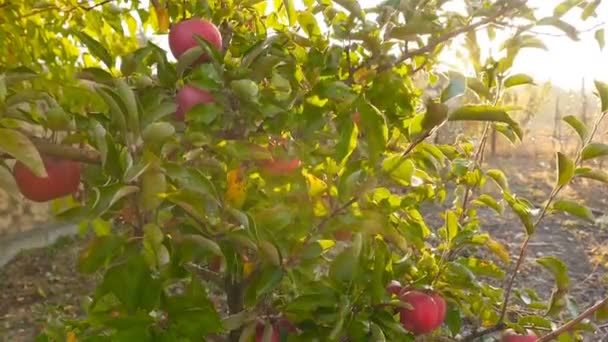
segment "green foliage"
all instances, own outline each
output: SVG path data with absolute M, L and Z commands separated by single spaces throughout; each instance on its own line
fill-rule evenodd
M 414 335 L 403 327 L 395 310 L 406 305 L 385 291 L 386 284 L 395 278 L 408 287 L 436 292 L 448 302 L 444 324 L 429 337 L 460 335 L 471 326 L 502 326 L 501 304 L 507 308 L 511 288 L 496 288 L 491 280 L 509 278 L 507 248 L 486 233 L 477 210 L 490 209 L 502 216 L 505 204 L 518 216 L 528 236 L 532 236 L 542 216 L 561 211 L 593 222 L 593 214 L 582 205 L 555 196 L 576 176 L 608 183 L 604 172 L 580 166 L 581 162 L 608 155 L 607 146 L 592 142 L 594 132 L 572 116 L 564 119 L 584 141 L 578 155 L 557 154 L 557 184 L 540 217 L 536 217 L 534 204 L 510 190 L 506 174 L 496 169 L 484 170 L 482 162 L 487 132 L 497 130 L 515 143 L 524 139 L 523 130 L 503 102 L 504 89 L 534 82 L 530 76 L 509 72 L 520 50 L 545 46 L 529 29 L 550 24 L 576 39 L 576 28 L 564 21 L 567 13 L 580 6 L 584 17 L 592 17 L 600 1 L 563 1 L 551 17 L 536 19 L 528 7 L 517 1 L 486 2 L 482 7 L 468 6 L 466 15 L 446 9 L 446 1 L 388 1 L 368 9 L 355 0 L 305 1 L 300 9 L 295 1 L 152 1 L 148 9 L 139 2 L 103 1 L 96 5 L 69 0 L 51 2 L 11 2 L 1 6 L 0 45 L 7 48 L 0 61 L 0 141 L 2 157 L 19 160 L 39 175 L 45 174 L 40 155 L 85 162 L 82 192 L 56 215 L 92 228 L 95 236 L 79 257 L 78 270 L 102 278 L 86 307 L 86 317 L 64 321 L 63 331 L 75 334 L 79 341 L 177 341 L 214 340 L 251 341 L 261 329 L 264 341 L 273 341 L 273 331 L 279 331 L 283 341 L 414 341 Z M 162 34 L 184 17 L 200 16 L 219 26 L 225 45 L 219 50 L 202 38 L 174 62 L 162 47 L 140 38 L 142 29 Z M 414 78 L 423 71 L 430 81 L 439 77 L 436 59 L 451 39 L 463 34 L 475 75 L 446 72 L 447 82 L 435 99 L 417 88 Z M 556 290 L 548 303 L 536 306 L 538 314 L 509 318 L 508 324 L 553 328 L 552 318 L 562 315 L 570 285 L 564 264 L 552 257 L 536 260 L 556 277 Z M 499 60 L 481 59 L 477 36 L 482 29 L 495 40 L 496 21 L 526 23 L 502 44 L 504 52 Z M 452 121 L 480 121 L 487 127 L 478 144 L 469 136 L 444 145 L 429 142 L 440 126 Z M 196 103 L 178 121 L 175 93 L 186 84 L 210 92 L 213 103 Z M 0 186 L 15 195 L 18 189 L 7 164 L 0 165 Z M 423 213 L 430 203 L 447 208 L 440 224 L 430 223 Z M 595 82 L 603 111 L 608 100 L 606 84 Z M 495 197 L 483 192 L 489 179 L 501 192 Z M 57 336 L 50 327 L 44 334 L 49 341 Z M 476 254 L 477 248 L 486 248 L 493 255 Z M 476 94 L 478 102 L 467 101 L 468 93 Z M 539 308 L 548 309 L 549 316 L 540 316 Z M 200 64 L 203 53 L 211 60 Z

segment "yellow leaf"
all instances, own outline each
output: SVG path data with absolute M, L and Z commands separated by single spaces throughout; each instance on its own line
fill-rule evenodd
M 169 27 L 169 19 L 168 10 L 165 8 L 156 8 L 155 6 L 156 18 L 157 16 L 158 31 L 160 31 L 156 33 L 165 33 L 168 31 Z
M 67 337 L 66 342 L 77 342 L 76 334 L 75 333 L 70 331 L 70 332 L 67 333 Z
M 241 168 L 236 168 L 236 169 L 229 171 L 227 175 L 227 188 L 225 196 L 225 201 L 233 207 L 238 209 L 242 208 L 246 198 L 246 182 L 243 176 Z
M 253 262 L 248 261 L 243 263 L 243 274 L 245 278 L 247 278 L 252 274 L 255 269 L 255 263 Z
M 322 181 L 322 180 L 304 170 L 302 172 L 303 176 L 307 179 L 308 188 L 308 192 L 310 197 L 314 197 L 318 196 L 322 194 L 326 191 L 327 187 L 326 183 Z

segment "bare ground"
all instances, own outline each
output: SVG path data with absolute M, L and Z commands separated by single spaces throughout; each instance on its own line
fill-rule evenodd
M 0 341 L 33 341 L 36 335 L 49 317 L 60 315 L 75 316 L 81 313 L 80 304 L 81 298 L 93 290 L 95 279 L 78 274 L 75 270 L 75 264 L 78 253 L 86 241 L 76 238 L 63 240 L 51 247 L 22 252 L 15 259 L 0 270 Z M 608 282 L 602 278 L 608 274 L 608 223 L 593 225 L 562 214 L 547 217 L 540 225 L 531 243 L 523 269 L 517 279 L 517 287 L 531 287 L 543 298 L 549 298 L 553 287 L 553 277 L 534 262 L 534 258 L 544 256 L 557 256 L 567 264 L 572 286 L 571 294 L 580 311 L 608 293 Z M 545 200 L 554 180 L 553 165 L 526 160 L 503 160 L 489 163 L 504 170 L 510 180 L 512 191 L 540 205 Z M 479 213 L 483 225 L 493 236 L 506 245 L 514 262 L 525 235 L 523 229 L 514 215 L 508 209 L 502 217 L 484 210 Z M 577 181 L 574 185 L 564 190 L 562 197 L 577 200 L 584 200 L 592 208 L 608 213 L 608 187 L 595 182 Z M 608 325 L 604 325 L 590 341 L 600 341 L 607 338 Z

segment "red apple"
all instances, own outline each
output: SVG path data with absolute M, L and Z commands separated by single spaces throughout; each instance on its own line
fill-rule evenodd
M 47 174 L 47 178 L 42 178 L 37 176 L 26 166 L 22 162 L 17 161 L 13 169 L 13 173 L 17 186 L 24 197 L 36 202 L 45 202 L 74 193 L 78 190 L 81 174 L 81 164 L 75 161 L 65 160 L 42 156 L 42 158 Z
M 176 120 L 182 121 L 185 120 L 186 113 L 192 108 L 197 105 L 202 104 L 207 104 L 213 102 L 213 96 L 210 92 L 203 90 L 191 85 L 186 85 L 178 91 L 176 96 L 177 108 L 175 115 Z
M 437 325 L 439 328 L 445 319 L 447 305 L 445 301 L 441 295 L 437 293 L 434 293 L 432 297 L 434 300 L 437 306 L 437 312 L 438 310 L 437 319 Z
M 400 307 L 400 319 L 403 326 L 408 330 L 418 335 L 428 333 L 436 329 L 442 324 L 445 313 L 445 302 L 439 303 L 433 298 L 434 296 L 416 290 L 412 290 L 401 293 L 400 297 L 401 301 L 409 304 L 412 308 Z
M 402 285 L 399 281 L 395 280 L 392 280 L 386 287 L 386 291 L 392 295 L 394 295 L 399 296 L 399 295 L 402 290 Z
M 538 338 L 533 332 L 529 332 L 528 335 L 523 335 L 517 334 L 514 330 L 510 329 L 506 330 L 508 331 L 505 331 L 502 337 L 501 342 L 535 342 L 539 339 Z
M 265 162 L 262 167 L 264 171 L 270 174 L 275 175 L 286 175 L 294 172 L 300 167 L 301 163 L 300 159 L 294 158 L 296 159 L 274 159 L 270 161 Z
M 172 26 L 168 36 L 170 49 L 175 58 L 179 59 L 182 54 L 188 50 L 198 45 L 197 42 L 193 36 L 198 35 L 205 40 L 218 49 L 222 48 L 222 40 L 220 32 L 216 26 L 212 23 L 198 18 L 187 19 Z M 199 60 L 200 64 L 209 60 L 208 56 L 203 54 Z
M 256 327 L 256 342 L 263 342 L 264 336 L 265 325 L 259 323 Z M 274 327 L 272 327 L 272 335 L 270 341 L 273 342 L 280 342 L 280 336 L 278 330 Z

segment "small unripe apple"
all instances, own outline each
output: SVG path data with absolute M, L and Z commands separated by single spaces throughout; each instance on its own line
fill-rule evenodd
M 428 333 L 438 328 L 442 324 L 445 317 L 445 301 L 436 294 L 432 295 L 416 290 L 410 290 L 400 294 L 401 301 L 408 304 L 411 308 L 404 307 L 400 309 L 400 319 L 403 326 L 408 330 L 418 335 Z
M 185 120 L 186 113 L 195 106 L 201 104 L 205 104 L 212 103 L 214 99 L 212 93 L 201 89 L 191 85 L 186 85 L 180 89 L 177 93 L 176 97 L 177 109 L 175 116 L 176 120 L 183 121 Z
M 396 280 L 392 280 L 386 287 L 387 292 L 391 294 L 391 295 L 395 295 L 398 296 L 403 288 L 401 283 L 400 282 Z
M 218 49 L 221 49 L 222 45 L 222 40 L 220 32 L 216 26 L 211 22 L 196 18 L 184 20 L 172 26 L 168 36 L 170 49 L 175 58 L 178 60 L 183 53 L 192 48 L 198 46 L 198 44 L 194 36 L 198 35 L 205 40 Z M 204 53 L 197 62 L 203 63 L 209 60 L 209 57 Z
M 502 337 L 501 342 L 535 342 L 539 339 L 538 338 L 533 332 L 529 332 L 528 335 L 523 335 L 519 334 L 513 330 L 509 329 L 504 332 Z
M 42 156 L 43 161 L 47 174 L 47 178 L 38 177 L 26 166 L 22 162 L 17 161 L 13 169 L 13 173 L 17 186 L 24 197 L 36 202 L 45 202 L 75 193 L 78 189 L 81 175 L 81 164 L 75 161 L 65 160 Z

